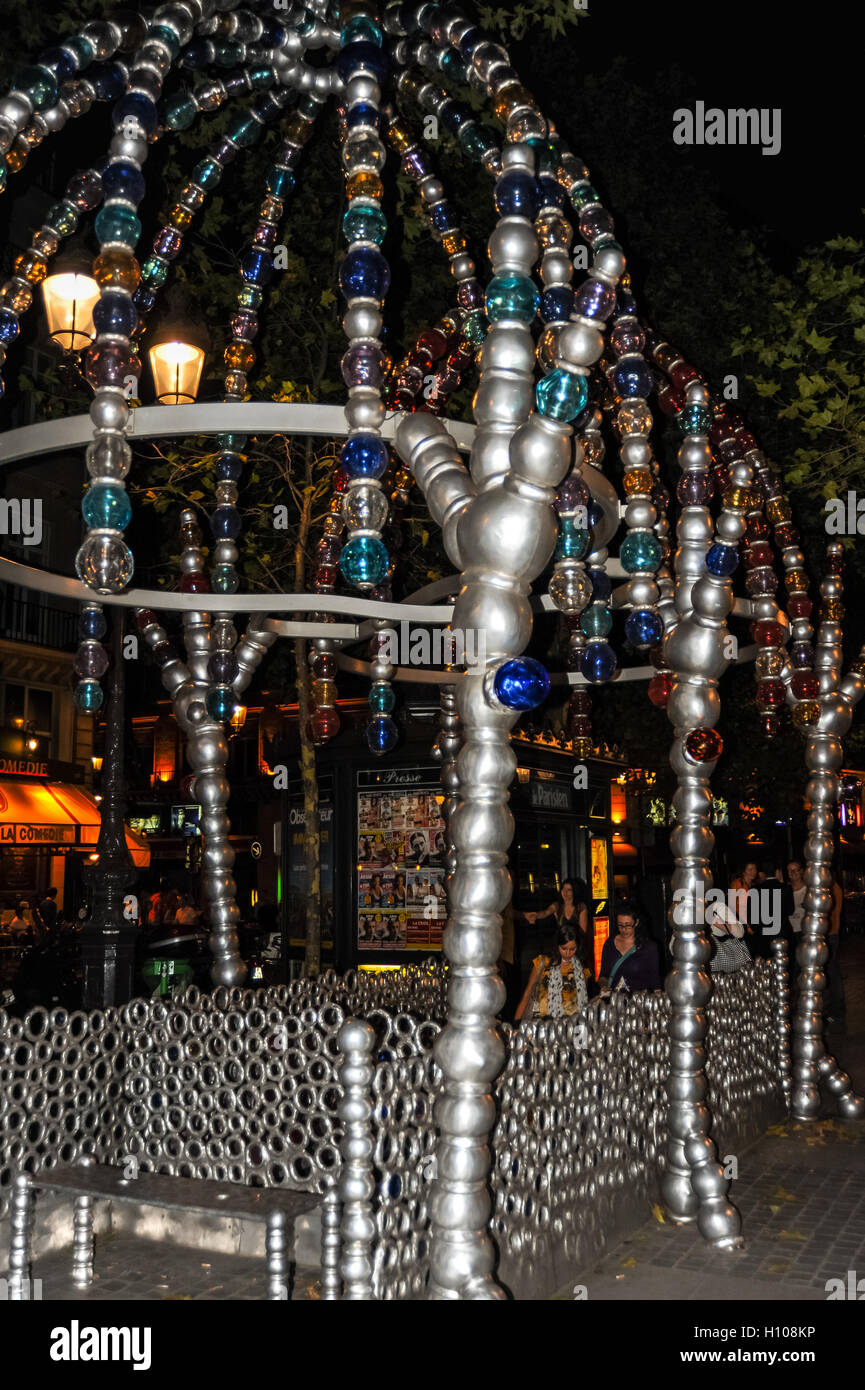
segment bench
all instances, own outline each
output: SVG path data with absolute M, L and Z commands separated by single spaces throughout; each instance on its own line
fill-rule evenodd
M 27 1299 L 30 1282 L 35 1201 L 38 1193 L 69 1194 L 73 1199 L 73 1282 L 80 1288 L 92 1283 L 94 1250 L 93 1201 L 108 1200 L 209 1215 L 215 1214 L 265 1223 L 268 1299 L 285 1300 L 290 1297 L 288 1247 L 297 1218 L 328 1202 L 319 1194 L 275 1188 L 248 1187 L 238 1184 L 144 1172 L 133 1178 L 124 1175 L 124 1170 L 88 1162 L 73 1167 L 50 1170 L 36 1175 L 18 1173 L 13 1181 L 8 1287 L 8 1297 L 16 1302 Z M 328 1222 L 322 1221 L 323 1239 Z

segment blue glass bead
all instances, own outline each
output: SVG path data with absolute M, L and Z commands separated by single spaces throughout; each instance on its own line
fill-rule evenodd
M 456 227 L 456 217 L 449 203 L 444 199 L 430 210 L 430 219 L 435 230 L 442 234 Z
M 273 20 L 264 20 L 259 42 L 264 48 L 281 47 L 286 38 L 286 30 L 282 25 Z
M 214 43 L 214 61 L 217 66 L 228 68 L 233 66 L 242 60 L 243 52 L 243 46 L 236 42 Z
M 624 359 L 615 365 L 611 375 L 614 388 L 619 396 L 631 398 L 636 397 L 646 399 L 651 392 L 654 384 L 653 374 L 650 367 L 641 359 L 632 357 Z
M 224 564 L 215 567 L 211 572 L 211 588 L 214 593 L 235 593 L 239 587 L 239 578 L 236 568 L 232 565 Z
M 82 503 L 82 515 L 88 527 L 124 530 L 131 520 L 131 506 L 128 495 L 123 487 L 107 485 L 91 485 L 85 494 Z
M 371 74 L 380 82 L 386 76 L 388 65 L 387 55 L 376 44 L 365 41 L 358 41 L 350 44 L 343 48 L 337 57 L 336 64 L 338 73 L 344 82 L 349 81 L 351 77 L 365 71 Z
M 661 543 L 651 532 L 635 531 L 625 536 L 621 544 L 619 555 L 620 562 L 624 570 L 629 573 L 655 572 L 661 561 Z
M 159 120 L 156 104 L 151 98 L 140 92 L 132 92 L 126 93 L 115 105 L 111 114 L 116 128 L 122 127 L 126 119 L 135 119 L 148 135 L 153 135 L 158 128 Z
M 122 204 L 106 204 L 98 214 L 95 221 L 96 234 L 102 244 L 120 243 L 131 248 L 135 247 L 141 234 L 141 223 L 135 212 Z
M 508 708 L 520 710 L 534 709 L 542 703 L 549 692 L 550 680 L 548 672 L 540 662 L 527 657 L 509 659 L 499 667 L 494 676 L 493 685 L 494 694 L 500 703 Z
M 348 438 L 343 445 L 340 454 L 340 460 L 343 468 L 350 478 L 365 478 L 380 479 L 388 468 L 388 453 L 386 445 L 378 436 L 370 434 L 356 434 Z
M 181 59 L 181 65 L 188 70 L 195 70 L 207 66 L 212 60 L 212 48 L 210 42 L 205 39 L 193 39 L 184 49 Z
M 53 73 L 58 82 L 62 83 L 78 72 L 78 64 L 73 54 L 59 47 L 44 50 L 37 60 L 39 67 L 48 69 Z M 92 73 L 88 77 L 92 82 Z
M 538 203 L 538 189 L 536 179 L 530 174 L 517 171 L 513 171 L 503 175 L 497 182 L 495 189 L 495 205 L 499 216 L 520 216 L 533 220 L 536 215 Z
M 380 122 L 380 112 L 373 104 L 366 102 L 360 102 L 350 108 L 346 118 L 346 123 L 349 129 L 368 127 L 378 130 Z
M 396 697 L 392 686 L 387 683 L 377 683 L 372 686 L 368 698 L 369 706 L 376 712 L 388 714 L 393 710 L 396 702 Z
M 74 694 L 74 700 L 77 708 L 86 713 L 95 713 L 102 705 L 104 696 L 102 688 L 97 680 L 82 680 L 77 684 Z
M 589 524 L 592 529 L 597 528 L 603 519 L 604 515 L 603 507 L 597 502 L 593 501 L 589 507 Z
M 131 298 L 118 292 L 103 292 L 93 309 L 93 319 L 97 332 L 130 336 L 137 325 L 138 316 Z
M 119 159 L 106 165 L 101 176 L 103 193 L 106 200 L 117 198 L 126 200 L 137 205 L 143 200 L 146 190 L 146 184 L 142 174 L 134 163 Z
M 71 52 L 74 57 L 79 71 L 91 63 L 95 54 L 95 50 L 91 42 L 82 35 L 74 35 L 64 40 L 63 47 Z
M 199 111 L 191 95 L 182 93 L 172 99 L 165 108 L 165 123 L 171 130 L 179 131 L 188 129 L 194 122 Z
M 541 299 L 532 280 L 524 276 L 507 275 L 494 277 L 487 286 L 486 299 L 486 311 L 491 323 L 503 319 L 512 318 L 528 323 L 534 319 Z
M 107 630 L 107 622 L 103 610 L 96 608 L 86 608 L 80 613 L 78 627 L 80 640 L 93 639 L 100 640 L 105 634 Z
M 241 477 L 246 460 L 239 454 L 232 452 L 224 452 L 217 456 L 215 463 L 215 472 L 218 480 L 237 482 Z
M 652 647 L 658 643 L 663 635 L 663 621 L 657 612 L 649 609 L 638 609 L 631 612 L 628 616 L 625 623 L 625 631 L 627 639 L 636 647 Z
M 450 101 L 440 108 L 439 115 L 443 125 L 451 134 L 458 135 L 461 129 L 468 124 L 473 122 L 473 116 L 471 110 L 461 103 L 454 101 Z
M 613 620 L 610 610 L 602 603 L 592 603 L 582 613 L 580 619 L 581 630 L 588 637 L 597 638 L 606 637 L 612 628 Z
M 588 385 L 585 377 L 569 369 L 556 367 L 550 372 L 536 385 L 536 399 L 538 410 L 547 417 L 566 422 L 573 420 L 584 408 L 588 399 Z
M 612 583 L 610 578 L 604 570 L 598 569 L 592 569 L 587 573 L 592 585 L 592 600 L 604 602 L 610 598 L 612 591 Z
M 540 175 L 555 175 L 561 161 L 561 149 L 557 141 L 546 138 L 534 137 L 527 142 L 536 152 L 538 163 L 538 170 Z
M 471 28 L 459 39 L 459 51 L 464 58 L 470 58 L 476 47 L 481 43 L 485 41 L 485 36 L 479 28 Z
M 350 243 L 364 241 L 380 244 L 384 239 L 387 229 L 386 217 L 378 208 L 353 204 L 344 215 L 342 225 L 344 235 Z
M 547 176 L 542 176 L 537 180 L 539 209 L 552 207 L 563 208 L 565 200 L 565 191 L 554 178 Z
M 382 301 L 390 286 L 390 270 L 387 262 L 380 252 L 367 248 L 349 251 L 340 265 L 339 280 L 341 290 L 346 299 L 359 298 L 369 298 Z
M 344 546 L 340 556 L 340 567 L 345 578 L 351 585 L 376 585 L 384 579 L 389 565 L 389 559 L 386 547 L 381 540 L 374 536 L 362 535 L 353 538 Z
M 574 308 L 574 292 L 569 286 L 561 285 L 552 287 L 544 291 L 541 300 L 541 317 L 546 323 L 568 321 Z
M 372 18 L 365 15 L 357 15 L 349 20 L 340 33 L 340 43 L 343 48 L 354 42 L 363 41 L 371 43 L 381 48 L 383 41 L 382 31 Z
M 291 169 L 275 166 L 268 170 L 265 180 L 265 186 L 268 193 L 274 198 L 283 199 L 294 189 L 296 182 L 296 175 Z
M 242 522 L 240 514 L 234 506 L 227 505 L 216 507 L 210 518 L 211 530 L 215 539 L 236 539 L 240 534 Z
M 56 79 L 51 71 L 36 66 L 21 68 L 12 79 L 12 89 L 23 93 L 28 97 L 37 112 L 56 105 L 58 98 L 58 88 Z
M 560 517 L 559 522 L 559 531 L 554 558 L 558 561 L 566 559 L 577 560 L 583 559 L 589 552 L 591 540 L 591 533 L 587 530 L 576 525 L 572 517 Z
M 376 755 L 382 755 L 392 750 L 398 741 L 398 730 L 394 721 L 388 716 L 385 716 L 371 720 L 366 729 L 367 742 L 371 752 Z
M 264 125 L 283 111 L 284 100 L 280 95 L 273 93 L 266 93 L 258 98 L 254 107 L 254 111 L 259 123 L 259 131 L 255 137 L 256 141 L 263 130 Z
M 206 698 L 206 708 L 211 717 L 221 722 L 231 718 L 237 703 L 234 693 L 229 687 L 221 686 L 209 691 Z
M 592 185 L 587 183 L 581 183 L 570 189 L 569 195 L 572 203 L 576 210 L 579 211 L 583 208 L 600 202 L 599 195 Z
M 193 169 L 190 178 L 201 188 L 209 190 L 219 185 L 223 171 L 219 163 L 211 158 L 204 158 Z
M 255 285 L 251 284 L 245 284 L 242 288 L 237 297 L 237 303 L 240 308 L 256 309 L 260 307 L 263 301 L 264 293 L 262 289 Z
M 0 311 L 0 343 L 8 344 L 12 342 L 18 335 L 20 331 L 19 321 L 16 315 L 10 311 L 4 309 Z
M 133 301 L 140 314 L 145 315 L 151 311 L 155 303 L 158 296 L 158 290 L 155 286 L 144 284 L 140 284 L 133 296 Z
M 732 575 L 738 566 L 739 560 L 738 547 L 715 543 L 709 549 L 706 556 L 706 566 L 711 574 L 722 577 Z
M 241 275 L 245 281 L 259 286 L 268 284 L 273 277 L 274 271 L 272 254 L 268 251 L 249 249 L 241 259 L 240 264 Z
M 464 80 L 467 75 L 467 66 L 461 55 L 455 49 L 449 49 L 445 52 L 440 54 L 439 61 L 442 70 L 456 80 Z
M 229 132 L 229 138 L 240 148 L 248 148 L 255 144 L 264 131 L 261 122 L 250 116 Z
M 589 642 L 583 651 L 580 663 L 581 673 L 587 681 L 593 684 L 605 683 L 611 679 L 617 668 L 617 659 L 613 648 L 606 642 Z
M 676 423 L 682 435 L 708 435 L 712 422 L 712 412 L 708 407 L 694 403 L 689 403 L 676 415 Z

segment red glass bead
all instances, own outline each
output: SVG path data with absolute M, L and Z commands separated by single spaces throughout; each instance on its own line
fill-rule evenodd
M 737 432 L 736 438 L 743 453 L 757 449 L 757 442 L 753 435 L 747 429 L 743 429 Z
M 592 729 L 592 722 L 590 718 L 586 716 L 576 716 L 568 721 L 568 732 L 571 737 L 589 737 Z
M 798 671 L 792 676 L 791 683 L 792 692 L 799 700 L 814 700 L 819 697 L 819 678 L 810 671 Z
M 658 670 L 668 670 L 668 664 L 666 661 L 663 648 L 663 643 L 659 642 L 658 644 L 650 649 L 648 654 L 651 664 Z
M 711 762 L 717 760 L 723 750 L 723 741 L 721 737 L 713 728 L 699 728 L 690 732 L 685 739 L 685 752 L 690 759 L 695 762 Z
M 712 446 L 716 448 L 724 441 L 732 437 L 735 433 L 735 427 L 732 423 L 728 412 L 724 410 L 717 415 L 709 431 L 709 439 Z
M 181 592 L 188 593 L 209 593 L 211 590 L 208 576 L 200 572 L 195 572 L 191 573 L 185 573 L 181 576 L 178 587 Z
M 658 392 L 658 405 L 662 412 L 670 417 L 679 413 L 684 405 L 684 397 L 681 393 L 676 391 L 671 386 L 667 385 Z
M 315 678 L 323 680 L 332 680 L 335 676 L 337 668 L 336 659 L 330 652 L 314 652 L 310 661 L 310 667 Z
M 744 555 L 744 564 L 747 569 L 753 569 L 763 566 L 771 566 L 773 559 L 771 547 L 765 543 L 757 543 L 749 546 Z
M 763 515 L 759 514 L 755 514 L 748 517 L 747 521 L 746 540 L 750 543 L 767 540 L 771 533 L 771 528 L 769 523 Z
M 779 734 L 781 725 L 779 717 L 776 713 L 768 712 L 761 715 L 761 731 L 766 738 L 770 739 L 775 738 Z
M 801 619 L 809 617 L 812 611 L 812 602 L 804 593 L 794 593 L 789 596 L 787 603 L 787 610 L 790 618 Z
M 798 546 L 800 538 L 798 530 L 789 523 L 779 524 L 775 529 L 775 539 L 778 547 L 782 549 L 793 546 Z
M 756 692 L 756 698 L 759 705 L 768 708 L 778 707 L 784 703 L 786 692 L 784 682 L 780 680 L 768 680 L 759 682 Z
M 760 646 L 782 646 L 784 639 L 784 630 L 779 622 L 763 620 L 754 624 L 754 639 Z
M 340 727 L 340 718 L 336 709 L 332 707 L 327 707 L 316 710 L 311 718 L 309 728 L 313 743 L 317 746 L 322 746 L 335 736 Z
M 592 698 L 588 691 L 578 689 L 572 691 L 569 700 L 569 711 L 576 715 L 590 715 L 592 708 Z
M 416 341 L 417 350 L 428 353 L 432 361 L 440 359 L 447 350 L 448 343 L 446 335 L 436 328 L 426 330 L 419 335 Z
M 429 371 L 432 365 L 432 358 L 429 352 L 417 347 L 409 353 L 405 359 L 405 366 L 419 370 L 422 374 Z
M 677 391 L 683 392 L 689 383 L 698 379 L 698 372 L 693 366 L 685 362 L 680 362 L 672 367 L 669 373 L 670 382 Z
M 459 350 L 449 355 L 446 365 L 450 370 L 461 373 L 467 370 L 472 364 L 474 360 L 473 354 Z
M 659 708 L 665 707 L 672 689 L 673 677 L 671 672 L 660 672 L 651 678 L 648 687 L 648 696 L 652 704 Z
M 314 574 L 314 584 L 317 590 L 325 586 L 330 587 L 336 584 L 337 576 L 337 567 L 334 565 L 318 565 Z
M 843 572 L 844 565 L 843 560 L 843 555 L 838 552 L 829 552 L 826 557 L 826 565 L 825 563 L 826 572 L 832 574 L 839 574 Z

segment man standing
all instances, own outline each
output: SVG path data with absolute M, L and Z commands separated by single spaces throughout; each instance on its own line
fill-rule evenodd
M 57 921 L 58 911 L 56 900 L 58 891 L 56 887 L 52 887 L 47 890 L 45 897 L 36 907 L 36 918 L 45 936 L 52 934 Z
M 766 860 L 763 865 L 761 880 L 759 886 L 759 919 L 752 947 L 754 954 L 766 958 L 771 958 L 772 942 L 777 939 L 785 941 L 789 947 L 792 936 L 790 917 L 794 908 L 792 889 L 783 880 L 780 865 L 774 860 Z

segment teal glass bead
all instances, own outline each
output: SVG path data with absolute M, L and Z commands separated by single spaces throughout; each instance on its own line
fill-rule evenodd
M 562 517 L 559 520 L 559 533 L 555 553 L 554 560 L 582 560 L 589 553 L 591 537 L 590 533 L 587 529 L 577 526 L 572 518 Z
M 222 42 L 214 45 L 214 60 L 217 66 L 226 67 L 232 67 L 241 62 L 243 58 L 243 46 L 236 42 Z
M 340 556 L 340 567 L 346 580 L 354 586 L 375 586 L 383 580 L 387 572 L 389 561 L 387 549 L 381 540 L 373 536 L 361 535 L 353 538 L 344 546 Z
M 5 189 L 7 181 L 7 167 L 5 159 L 0 159 L 0 193 L 2 193 Z
M 11 83 L 12 89 L 23 93 L 30 101 L 37 112 L 56 105 L 59 93 L 55 77 L 49 70 L 35 66 L 21 68 L 14 76 Z
M 498 142 L 490 139 L 489 129 L 474 122 L 469 122 L 462 126 L 458 133 L 458 139 L 460 144 L 470 158 L 480 161 L 488 149 Z
M 63 47 L 73 53 L 76 59 L 79 70 L 87 66 L 93 59 L 95 55 L 95 49 L 89 40 L 81 35 L 76 35 L 63 39 Z
M 265 90 L 275 84 L 276 80 L 275 68 L 268 66 L 260 68 L 256 68 L 248 73 L 249 79 L 253 90 Z
M 156 256 L 151 256 L 143 264 L 141 270 L 142 280 L 154 286 L 160 286 L 164 284 L 168 276 L 169 264 Z
M 464 80 L 467 74 L 467 68 L 466 63 L 461 54 L 456 49 L 449 49 L 439 55 L 439 65 L 444 72 L 456 80 Z
M 376 207 L 353 205 L 343 216 L 342 229 L 347 241 L 351 243 L 361 241 L 372 242 L 379 245 L 383 242 L 387 229 L 387 221 L 385 215 Z
M 539 411 L 550 418 L 566 422 L 574 420 L 584 409 L 588 400 L 588 388 L 586 378 L 582 375 L 566 368 L 555 367 L 536 386 L 536 400 Z
M 135 212 L 126 205 L 108 204 L 102 208 L 96 218 L 95 225 L 96 234 L 103 246 L 110 243 L 120 243 L 131 248 L 135 247 L 141 235 L 141 223 Z
M 244 284 L 243 288 L 238 293 L 237 298 L 237 302 L 240 307 L 245 308 L 257 309 L 261 306 L 264 297 L 263 290 L 258 286 L 248 284 Z
M 370 690 L 368 700 L 371 710 L 380 713 L 389 714 L 394 708 L 396 701 L 395 692 L 390 684 L 384 682 L 373 685 Z
M 64 201 L 53 205 L 46 216 L 45 225 L 64 236 L 69 235 L 76 230 L 78 223 L 78 213 L 72 205 Z
M 704 405 L 689 403 L 677 414 L 676 423 L 682 435 L 707 435 L 712 424 L 712 410 Z
M 223 171 L 222 166 L 215 160 L 211 158 L 205 158 L 198 163 L 191 172 L 191 179 L 200 187 L 207 190 L 217 187 L 222 177 Z
M 149 36 L 160 41 L 169 49 L 172 59 L 176 58 L 180 50 L 180 41 L 175 31 L 166 25 L 157 24 L 149 26 Z
M 532 280 L 524 276 L 495 276 L 489 283 L 486 294 L 486 307 L 488 319 L 492 322 L 510 318 L 529 323 L 535 318 L 540 304 L 540 296 Z
M 216 435 L 217 442 L 222 450 L 238 452 L 245 449 L 248 441 L 246 435 L 227 433 Z
M 198 109 L 195 102 L 189 94 L 183 94 L 174 98 L 167 106 L 165 116 L 166 125 L 172 130 L 177 131 L 188 129 L 193 123 L 198 113 Z
M 100 683 L 94 679 L 88 679 L 78 682 L 74 692 L 74 701 L 78 709 L 85 713 L 95 713 L 102 706 L 104 695 Z
M 623 569 L 628 573 L 656 572 L 661 560 L 661 546 L 659 540 L 651 532 L 636 531 L 627 535 L 623 540 L 620 548 L 619 557 Z
M 340 33 L 340 43 L 343 47 L 353 42 L 369 42 L 381 47 L 383 43 L 383 32 L 371 17 L 364 15 L 356 15 L 344 26 Z
M 557 141 L 548 138 L 534 137 L 526 142 L 536 151 L 538 162 L 538 175 L 555 175 L 561 160 L 561 150 Z
M 208 692 L 206 699 L 206 708 L 211 717 L 219 721 L 230 719 L 234 711 L 237 701 L 232 688 L 225 686 L 218 686 Z
M 215 567 L 210 573 L 212 593 L 236 593 L 239 587 L 239 577 L 234 565 L 224 564 Z
M 255 144 L 262 134 L 264 127 L 258 120 L 251 117 L 237 125 L 233 131 L 229 132 L 229 138 L 240 148 L 248 148 Z
M 580 210 L 586 206 L 600 202 L 599 196 L 594 188 L 589 184 L 581 183 L 570 191 L 570 198 L 575 209 Z
M 265 180 L 265 186 L 269 195 L 282 200 L 294 189 L 296 182 L 296 176 L 293 170 L 274 165 L 268 170 Z
M 82 502 L 82 514 L 88 527 L 92 528 L 124 530 L 131 520 L 131 506 L 128 495 L 124 488 L 108 485 L 89 486 Z
M 593 603 L 582 612 L 580 619 L 581 629 L 586 636 L 595 638 L 604 637 L 611 631 L 613 623 L 612 614 L 605 604 Z

